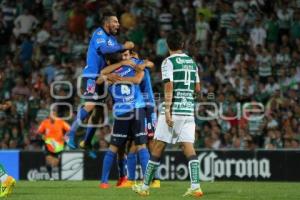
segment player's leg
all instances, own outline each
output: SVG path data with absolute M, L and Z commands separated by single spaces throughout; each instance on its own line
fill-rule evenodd
M 135 175 L 136 171 L 137 157 L 137 148 L 134 142 L 133 140 L 130 146 L 127 159 L 128 171 L 128 180 L 132 182 L 134 182 L 136 178 Z
M 184 195 L 185 196 L 190 196 L 199 197 L 203 196 L 203 193 L 200 186 L 200 163 L 196 155 L 196 153 L 193 146 L 193 143 L 187 142 L 183 142 L 182 145 L 182 147 L 184 154 L 188 160 L 188 165 L 190 177 L 191 185 L 190 187 Z
M 58 168 L 60 160 L 60 155 L 57 153 L 48 153 L 50 154 L 46 155 L 46 164 L 47 170 L 49 174 L 50 180 L 54 180 L 54 178 L 53 173 L 54 171 L 59 172 Z M 57 178 L 59 178 L 58 176 Z
M 108 181 L 110 173 L 110 172 L 112 165 L 116 158 L 118 150 L 118 146 L 113 145 L 115 144 L 110 144 L 109 148 L 105 154 L 103 161 L 102 172 L 101 178 L 101 182 L 99 186 L 100 188 L 105 189 L 109 188 Z
M 128 178 L 124 180 L 119 179 L 120 183 L 118 186 L 118 187 L 123 188 L 130 188 L 135 184 L 135 180 L 136 164 L 137 160 L 136 151 L 137 151 L 136 147 L 134 143 L 134 141 L 128 141 L 129 149 L 127 157 L 127 166 Z
M 1 163 L 0 166 L 0 181 L 1 185 L 0 192 L 0 197 L 6 197 L 10 195 L 11 194 L 16 183 L 15 179 L 11 176 L 9 176 L 5 170 L 4 166 Z
M 113 135 L 112 133 L 110 145 L 108 150 L 105 154 L 103 161 L 102 173 L 101 180 L 100 188 L 104 189 L 109 187 L 108 182 L 108 180 L 110 172 L 112 165 L 116 158 L 118 150 L 124 148 L 127 140 L 129 125 L 128 121 L 120 119 L 116 119 L 114 122 L 113 131 Z
M 125 148 L 119 148 L 117 156 L 119 177 L 118 181 L 116 185 L 118 187 L 123 187 L 121 186 L 127 182 L 127 159 L 125 153 Z
M 153 179 L 156 171 L 160 163 L 161 158 L 162 154 L 163 153 L 167 143 L 170 143 L 172 139 L 172 132 L 166 123 L 164 115 L 159 116 L 159 117 L 157 126 L 154 137 L 153 150 L 152 150 L 150 159 L 147 165 L 146 171 L 144 175 L 144 179 L 143 184 L 132 187 L 134 191 L 143 196 L 149 195 L 149 189 L 151 182 Z
M 76 117 L 71 126 L 71 128 L 68 134 L 69 138 L 67 144 L 71 149 L 75 149 L 76 148 L 75 139 L 76 132 L 78 129 L 80 124 L 88 117 L 90 112 L 94 109 L 95 105 L 96 104 L 92 102 L 88 102 L 86 103 L 85 103 L 84 107 L 80 108 L 79 112 L 78 112 Z
M 96 77 L 92 77 L 88 78 L 87 77 L 83 77 L 81 87 L 84 91 L 83 95 L 85 100 L 85 103 L 83 107 L 78 112 L 76 117 L 71 126 L 71 129 L 68 134 L 69 138 L 67 144 L 71 149 L 75 149 L 76 147 L 75 142 L 75 138 L 76 132 L 79 127 L 80 123 L 81 123 L 88 117 L 90 112 L 94 109 L 96 100 L 93 97 L 98 89 L 99 86 L 96 83 Z
M 149 160 L 150 156 L 149 152 L 147 148 L 147 133 L 145 133 L 145 110 L 143 109 L 136 109 L 135 112 L 135 117 L 132 121 L 131 132 L 134 137 L 135 144 L 137 148 L 137 155 L 138 155 L 142 170 L 144 176 L 146 170 L 147 164 Z
M 178 116 L 174 121 L 174 123 L 177 123 L 178 127 L 175 131 L 179 134 L 178 138 L 178 142 L 181 143 L 181 146 L 184 154 L 188 161 L 188 165 L 191 183 L 190 187 L 184 195 L 185 196 L 189 196 L 200 197 L 204 194 L 203 193 L 200 186 L 200 163 L 196 155 L 196 153 L 193 145 L 195 138 L 195 126 L 194 117 L 184 117 Z
M 146 116 L 146 129 L 148 137 L 148 148 L 151 156 L 151 153 L 153 149 L 154 141 L 153 139 L 157 122 L 157 115 L 154 106 L 151 106 L 147 105 L 145 110 Z M 151 188 L 160 188 L 160 181 L 158 173 L 158 171 L 156 171 L 155 175 L 151 184 Z
M 88 124 L 90 125 L 92 125 L 87 127 L 86 133 L 84 137 L 83 141 L 80 142 L 80 147 L 84 149 L 88 149 L 91 148 L 92 145 L 91 142 L 96 131 L 97 127 L 94 126 L 101 124 L 102 123 L 103 123 L 104 116 L 103 112 L 103 108 L 104 107 L 95 105 L 95 108 L 94 108 L 92 113 L 90 117 L 89 118 Z
M 132 189 L 139 194 L 143 196 L 145 196 L 149 195 L 149 189 L 157 169 L 159 167 L 162 154 L 163 153 L 166 146 L 166 143 L 162 141 L 156 140 L 155 139 L 153 147 L 153 151 L 151 153 L 151 157 L 147 164 L 147 166 L 144 175 L 144 179 L 143 184 L 139 185 L 135 185 Z
M 84 140 L 80 142 L 80 147 L 85 149 L 91 147 L 91 142 L 94 135 L 96 131 L 96 127 L 94 126 L 102 124 L 104 121 L 105 116 L 104 115 L 104 110 L 103 106 L 99 105 L 95 105 L 93 112 L 89 120 L 88 124 L 90 124 L 93 126 L 88 126 L 86 132 L 85 137 L 84 135 Z M 97 90 L 96 92 L 99 97 L 101 97 L 105 96 L 105 85 L 103 84 L 99 85 L 98 84 L 96 88 Z M 105 98 L 102 98 L 97 101 L 100 103 L 105 102 Z

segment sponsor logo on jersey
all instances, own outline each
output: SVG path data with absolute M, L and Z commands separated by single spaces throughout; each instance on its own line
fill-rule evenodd
M 88 79 L 87 82 L 86 91 L 87 93 L 91 93 L 91 94 L 95 93 L 96 83 L 96 81 L 92 79 Z
M 114 44 L 114 43 L 110 38 L 107 43 L 108 46 L 113 46 Z
M 105 39 L 103 38 L 97 38 L 96 41 L 97 44 L 104 43 L 105 41 Z

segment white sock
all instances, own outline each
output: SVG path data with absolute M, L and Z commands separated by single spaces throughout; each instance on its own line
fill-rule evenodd
M 142 186 L 143 191 L 144 190 L 148 190 L 149 188 L 149 186 L 144 184 Z
M 191 183 L 191 188 L 192 190 L 200 188 L 200 184 Z
M 7 179 L 8 175 L 7 174 L 3 174 L 0 178 L 0 183 L 2 183 Z

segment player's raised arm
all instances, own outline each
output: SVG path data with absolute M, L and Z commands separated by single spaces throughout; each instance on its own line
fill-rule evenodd
M 98 52 L 104 55 L 105 54 L 113 53 L 121 51 L 125 49 L 133 49 L 134 47 L 134 43 L 129 41 L 128 41 L 123 44 L 118 43 L 114 35 L 116 35 L 118 31 L 120 25 L 118 19 L 114 13 L 107 13 L 103 16 L 102 23 L 103 30 L 96 31 L 93 35 L 93 39 L 94 45 Z M 109 35 L 108 35 L 104 33 L 109 33 Z

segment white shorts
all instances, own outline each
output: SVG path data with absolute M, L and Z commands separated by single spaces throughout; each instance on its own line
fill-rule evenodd
M 172 118 L 174 124 L 172 128 L 167 125 L 165 118 L 165 114 L 162 114 L 158 116 L 158 121 L 154 136 L 154 140 L 155 139 L 168 143 L 174 144 L 182 142 L 187 142 L 194 143 L 195 137 L 195 125 L 194 116 L 187 116 L 173 115 Z

